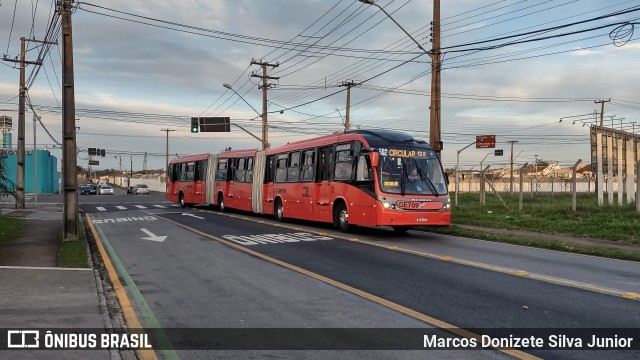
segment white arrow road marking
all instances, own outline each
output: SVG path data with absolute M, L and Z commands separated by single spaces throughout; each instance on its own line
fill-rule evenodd
M 136 205 L 134 206 L 140 209 L 146 209 L 147 207 L 140 205 Z
M 181 215 L 185 216 L 189 216 L 200 219 L 204 219 L 204 218 L 193 214 L 187 213 L 182 213 Z
M 160 205 L 153 205 L 154 207 L 161 208 L 166 208 L 166 206 Z
M 121 210 L 126 210 L 127 208 L 123 206 L 117 206 L 115 207 Z
M 148 237 L 141 238 L 143 239 L 155 241 L 159 242 L 163 242 L 167 237 L 168 236 L 158 236 L 154 234 L 145 228 L 143 228 L 139 229 L 148 235 L 150 236 Z
M 106 208 L 102 207 L 96 207 L 97 210 L 102 211 L 106 211 Z

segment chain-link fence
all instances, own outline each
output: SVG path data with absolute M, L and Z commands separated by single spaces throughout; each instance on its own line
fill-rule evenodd
M 457 178 L 453 172 L 449 186 L 453 205 L 459 205 L 460 200 L 458 195 L 467 194 L 476 194 L 476 196 L 464 196 L 464 201 L 478 201 L 481 205 L 486 203 L 490 197 L 495 197 L 505 206 L 511 208 L 522 208 L 528 206 L 557 205 L 562 206 L 566 205 L 569 210 L 579 207 L 589 207 L 598 206 L 598 184 L 594 175 L 590 172 L 576 173 L 574 179 L 572 168 L 566 169 L 559 176 L 558 172 L 544 172 L 524 166 L 519 169 L 514 169 L 512 177 L 509 169 L 497 169 L 489 171 L 476 171 L 460 169 Z M 635 201 L 638 187 L 638 180 L 636 175 L 630 189 L 626 180 L 619 182 L 616 176 L 611 182 L 606 177 L 601 183 L 604 200 L 603 205 L 621 206 L 629 206 L 633 203 L 640 210 Z M 458 193 L 456 195 L 456 177 Z

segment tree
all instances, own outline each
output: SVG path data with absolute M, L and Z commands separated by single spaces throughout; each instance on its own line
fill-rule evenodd
M 0 155 L 0 195 L 11 195 L 15 197 L 15 185 L 13 181 L 8 177 L 8 171 L 6 165 L 5 167 L 6 156 Z

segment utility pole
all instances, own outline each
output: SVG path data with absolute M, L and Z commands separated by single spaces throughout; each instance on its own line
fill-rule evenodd
M 513 170 L 514 160 L 513 151 L 514 143 L 518 143 L 518 141 L 510 140 L 512 141 L 506 141 L 511 144 L 511 148 L 510 167 L 510 193 L 512 196 L 513 192 Z
M 352 81 L 341 82 L 343 83 L 339 86 L 345 86 L 347 89 L 346 110 L 345 122 L 344 127 L 345 125 L 345 131 L 350 129 L 350 91 L 351 87 L 358 85 L 360 85 L 360 83 L 356 83 Z
M 63 184 L 64 190 L 63 207 L 64 229 L 63 240 L 74 240 L 78 239 L 77 231 L 78 209 L 76 144 L 74 79 L 73 56 L 72 29 L 71 11 L 72 7 L 71 0 L 64 0 L 60 2 L 62 43 L 63 47 L 62 56 L 62 61 L 63 65 L 62 72 L 63 82 L 62 101 L 63 99 L 62 109 L 64 144 L 63 148 L 64 166 L 64 175 Z
M 16 208 L 21 209 L 25 208 L 25 148 L 25 101 L 26 97 L 25 74 L 25 66 L 28 64 L 37 65 L 41 65 L 43 61 L 26 61 L 26 42 L 33 42 L 45 44 L 51 44 L 50 42 L 40 41 L 33 39 L 27 39 L 21 36 L 21 45 L 20 60 L 11 59 L 4 55 L 3 60 L 20 64 L 19 87 L 19 105 L 18 128 L 17 157 L 16 195 Z
M 603 127 L 603 120 L 604 108 L 604 104 L 611 101 L 611 99 L 607 99 L 609 100 L 598 100 L 593 102 L 595 103 L 599 103 L 601 104 L 600 121 L 600 127 Z
M 33 140 L 34 140 L 32 157 L 33 161 L 33 180 L 34 202 L 34 206 L 37 206 L 37 196 L 38 192 L 37 183 L 37 161 L 36 148 L 37 150 L 36 143 L 37 145 L 36 136 L 36 121 L 37 121 L 39 117 L 37 116 L 35 112 L 33 114 Z
M 432 48 L 428 55 L 432 58 L 432 63 L 431 76 L 432 74 L 431 89 L 430 116 L 430 144 L 439 156 L 443 148 L 443 144 L 441 140 L 441 54 L 440 50 L 441 46 L 440 25 L 440 0 L 434 0 L 433 9 L 433 13 L 432 32 L 433 36 L 432 41 Z
M 272 77 L 267 75 L 267 66 L 274 68 L 279 66 L 279 63 L 271 64 L 265 61 L 256 61 L 252 58 L 251 65 L 258 65 L 262 66 L 262 75 L 258 75 L 254 73 L 251 74 L 251 77 L 257 77 L 262 78 L 262 86 L 257 87 L 262 89 L 263 94 L 262 119 L 262 132 L 263 150 L 269 149 L 268 132 L 267 105 L 267 90 L 272 84 L 267 83 L 267 80 L 278 80 L 280 77 Z
M 172 132 L 176 130 L 172 129 L 161 129 L 161 131 L 166 132 L 166 147 L 165 158 L 166 162 L 165 171 L 168 171 L 168 167 L 169 159 L 168 161 L 169 143 L 169 132 Z
M 143 174 L 145 174 L 146 176 L 147 166 L 147 152 L 144 153 L 143 168 Z

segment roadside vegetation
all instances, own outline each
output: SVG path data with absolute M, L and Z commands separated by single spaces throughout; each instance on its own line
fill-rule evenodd
M 640 261 L 640 251 L 612 248 L 604 241 L 594 246 L 576 243 L 569 238 L 565 242 L 561 239 L 550 239 L 543 234 L 561 235 L 587 239 L 606 240 L 622 244 L 631 244 L 640 245 L 640 214 L 636 212 L 635 204 L 616 205 L 605 205 L 600 208 L 597 204 L 597 196 L 593 194 L 577 195 L 577 210 L 574 214 L 571 208 L 571 196 L 566 194 L 556 195 L 527 195 L 523 197 L 523 209 L 519 211 L 519 199 L 517 195 L 500 194 L 510 208 L 505 207 L 494 194 L 487 194 L 485 206 L 480 205 L 479 195 L 472 193 L 461 193 L 458 197 L 458 207 L 452 206 L 452 226 L 446 228 L 424 229 L 432 232 L 476 238 L 585 254 Z M 492 229 L 519 230 L 540 233 L 540 237 L 509 233 L 499 233 Z M 469 225 L 481 228 L 466 228 Z M 455 194 L 451 194 L 452 204 Z
M 24 221 L 23 219 L 9 217 L 0 215 L 0 249 L 13 240 L 18 237 L 22 230 L 23 225 Z
M 79 224 L 78 235 L 79 239 L 74 241 L 61 241 L 58 251 L 57 264 L 58 267 L 73 268 L 89 268 L 86 235 L 82 224 Z

